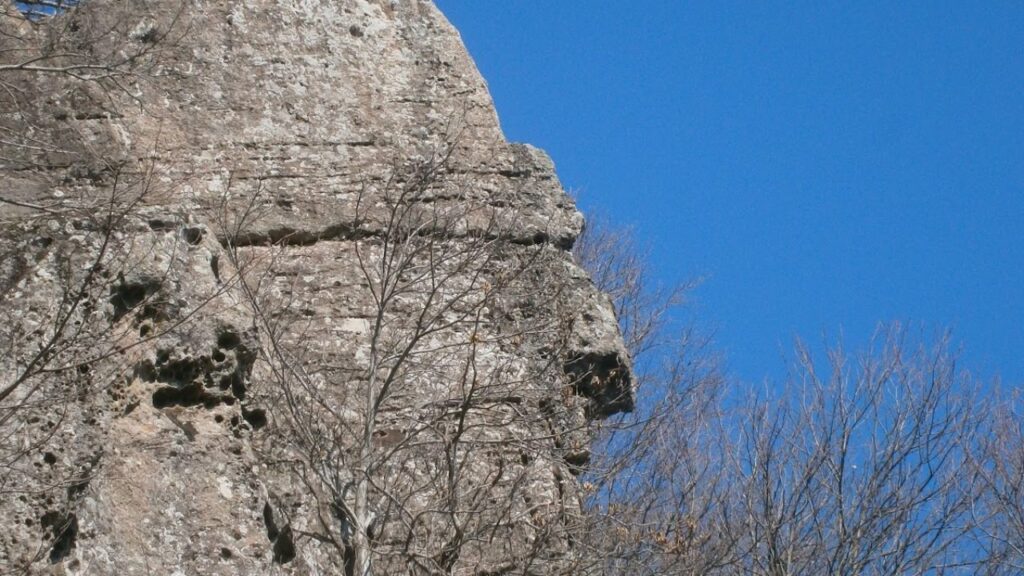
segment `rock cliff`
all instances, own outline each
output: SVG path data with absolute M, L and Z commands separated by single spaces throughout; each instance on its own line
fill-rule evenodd
M 0 48 L 0 341 L 0 572 L 82 574 L 189 574 L 326 573 L 437 574 L 571 573 L 583 549 L 573 536 L 581 514 L 577 475 L 587 460 L 588 422 L 632 407 L 630 368 L 610 305 L 567 253 L 583 224 L 543 151 L 505 141 L 484 82 L 450 23 L 426 0 L 89 0 L 63 14 L 32 21 L 5 7 Z

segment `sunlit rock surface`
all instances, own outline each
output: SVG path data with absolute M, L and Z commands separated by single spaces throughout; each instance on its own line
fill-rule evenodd
M 4 346 L 1 387 L 13 384 L 54 332 L 54 319 L 68 320 L 60 349 L 45 358 L 52 370 L 17 388 L 2 402 L 4 456 L 0 500 L 0 573 L 109 574 L 336 574 L 338 552 L 310 535 L 322 510 L 282 466 L 289 450 L 276 441 L 273 380 L 264 362 L 269 344 L 236 281 L 239 274 L 262 275 L 268 294 L 285 299 L 281 338 L 322 363 L 322 382 L 342 382 L 363 363 L 373 302 L 359 275 L 357 248 L 380 236 L 384 199 L 406 166 L 426 163 L 440 167 L 429 201 L 450 210 L 472 204 L 457 237 L 439 237 L 437 242 L 462 243 L 498 220 L 513 242 L 492 274 L 531 258 L 540 263 L 484 315 L 479 331 L 498 344 L 480 347 L 481 365 L 520 375 L 502 381 L 503 412 L 515 423 L 487 433 L 489 442 L 516 441 L 492 456 L 521 480 L 508 494 L 513 518 L 493 542 L 468 544 L 454 573 L 497 574 L 530 559 L 537 573 L 556 573 L 573 562 L 572 522 L 581 498 L 574 474 L 587 461 L 587 420 L 632 408 L 630 366 L 609 304 L 568 255 L 583 219 L 560 186 L 550 159 L 534 147 L 506 142 L 486 87 L 456 32 L 432 3 L 418 0 L 90 1 L 60 20 L 63 35 L 108 59 L 152 43 L 136 72 L 97 82 L 25 71 L 5 72 L 1 79 L 13 88 L 0 95 L 0 198 L 0 314 Z M 0 27 L 25 50 L 0 53 L 5 65 L 54 43 L 44 24 L 5 18 Z M 427 382 L 391 417 L 396 436 L 404 413 L 444 397 L 444 383 Z M 504 344 L 499 335 L 526 321 L 549 327 L 524 341 Z M 411 568 L 379 559 L 378 573 L 403 573 Z M 468 338 L 453 331 L 436 336 L 440 344 Z M 341 384 L 334 400 L 343 414 L 348 399 Z

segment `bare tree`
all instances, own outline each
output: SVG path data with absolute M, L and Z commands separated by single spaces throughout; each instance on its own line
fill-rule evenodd
M 719 419 L 719 398 L 724 382 L 718 358 L 707 339 L 694 327 L 681 324 L 678 314 L 697 281 L 668 287 L 655 283 L 646 251 L 638 246 L 633 230 L 613 227 L 606 219 L 591 217 L 573 252 L 598 287 L 610 296 L 631 357 L 636 385 L 636 410 L 595 424 L 592 458 L 582 477 L 587 494 L 585 513 L 578 528 L 589 548 L 586 560 L 576 567 L 578 573 L 668 573 L 672 566 L 684 564 L 699 574 L 714 566 L 728 552 L 729 540 L 712 536 L 727 490 L 721 451 L 716 450 Z M 674 550 L 675 563 L 666 562 L 668 549 Z
M 334 564 L 348 573 L 476 574 L 539 571 L 564 535 L 566 509 L 575 505 L 556 486 L 571 480 L 557 479 L 566 465 L 552 461 L 556 432 L 548 423 L 570 387 L 561 387 L 566 323 L 557 316 L 563 287 L 542 277 L 565 262 L 565 254 L 555 246 L 523 240 L 516 207 L 492 206 L 452 181 L 448 171 L 451 145 L 430 159 L 397 164 L 382 181 L 369 181 L 357 195 L 354 218 L 342 240 L 332 244 L 335 261 L 341 262 L 331 275 L 349 277 L 348 338 L 333 348 L 313 338 L 328 326 L 299 312 L 305 306 L 294 278 L 284 281 L 292 254 L 287 237 L 260 249 L 228 245 L 238 267 L 254 271 L 241 282 L 257 321 L 264 350 L 258 370 L 267 371 L 263 391 L 271 420 L 265 450 L 291 480 L 305 487 L 305 498 L 314 502 L 310 520 L 274 519 L 288 526 L 290 540 L 303 539 L 329 547 Z M 289 510 L 287 499 L 277 499 L 275 509 Z M 278 561 L 288 561 L 294 553 L 283 549 Z M 537 481 L 552 476 L 546 492 Z
M 988 412 L 984 414 L 985 423 L 976 441 L 969 446 L 971 459 L 969 470 L 971 483 L 976 499 L 971 510 L 971 520 L 975 527 L 975 543 L 985 554 L 984 569 L 977 572 L 996 575 L 1021 573 L 1024 569 L 1024 447 L 1024 421 L 1021 414 L 1019 395 L 1015 392 L 1007 393 L 997 391 L 992 395 Z
M 967 475 L 973 439 L 982 423 L 969 395 L 970 384 L 956 368 L 944 341 L 934 348 L 910 347 L 902 330 L 895 326 L 880 333 L 878 347 L 856 357 L 854 366 L 839 348 L 829 353 L 824 375 L 806 347 L 800 347 L 794 378 L 775 398 L 749 397 L 730 416 L 719 411 L 710 436 L 670 437 L 651 460 L 650 484 L 659 488 L 633 505 L 644 508 L 643 523 L 653 526 L 653 534 L 645 544 L 651 573 L 693 574 L 736 573 L 774 575 L 976 573 L 985 557 L 973 543 L 978 531 L 972 512 L 976 492 Z M 704 440 L 701 450 L 714 450 L 713 457 L 688 448 Z M 667 469 L 653 466 L 672 458 L 680 458 Z M 688 430 L 701 430 L 690 422 Z
M 980 572 L 998 558 L 1002 570 L 1013 572 L 1015 519 L 1021 508 L 1014 503 L 1019 469 L 1014 466 L 1020 419 L 1003 409 L 991 430 L 985 407 L 976 401 L 968 374 L 958 369 L 946 338 L 929 347 L 914 341 L 898 326 L 883 327 L 867 351 L 852 358 L 836 347 L 820 363 L 807 346 L 799 345 L 790 381 L 765 395 L 742 392 L 724 380 L 708 344 L 685 331 L 674 348 L 665 325 L 684 290 L 651 290 L 645 257 L 630 240 L 630 232 L 604 226 L 585 234 L 578 253 L 600 286 L 614 296 L 619 319 L 638 365 L 638 412 L 602 424 L 591 469 L 584 477 L 590 489 L 588 529 L 596 561 L 585 568 L 590 572 L 660 574 L 907 574 Z
M 972 572 L 978 559 L 967 544 L 972 528 L 970 511 L 973 495 L 965 476 L 969 444 L 979 424 L 969 395 L 970 383 L 956 366 L 945 339 L 932 348 L 912 343 L 898 326 L 881 330 L 872 348 L 852 361 L 839 348 L 829 353 L 824 375 L 806 347 L 799 347 L 796 378 L 779 401 L 758 401 L 746 415 L 732 469 L 744 478 L 740 523 L 745 534 L 739 566 L 753 574 L 907 574 Z
M 604 216 L 589 216 L 583 232 L 573 247 L 573 255 L 590 276 L 597 288 L 611 298 L 630 356 L 637 362 L 645 361 L 654 350 L 662 346 L 675 344 L 678 326 L 673 326 L 673 313 L 683 306 L 689 293 L 699 284 L 699 279 L 675 285 L 660 284 L 653 280 L 648 250 L 640 245 L 632 228 L 618 228 Z M 692 338 L 694 334 L 691 329 L 684 338 Z M 691 345 L 697 342 L 690 340 Z

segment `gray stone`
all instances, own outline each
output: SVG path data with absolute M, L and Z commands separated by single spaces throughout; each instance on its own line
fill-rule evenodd
M 426 0 L 89 1 L 70 12 L 67 42 L 83 41 L 90 28 L 114 30 L 88 47 L 90 59 L 138 54 L 115 79 L 83 81 L 63 75 L 5 71 L 0 79 L 19 88 L 0 94 L 0 129 L 19 138 L 0 144 L 0 341 L 8 350 L 0 361 L 0 388 L 15 382 L 66 316 L 57 351 L 41 360 L 48 369 L 0 401 L 0 453 L 10 472 L 0 472 L 0 572 L 81 574 L 320 574 L 338 571 L 337 549 L 308 535 L 330 514 L 286 466 L 295 444 L 280 437 L 280 400 L 266 328 L 237 280 L 243 273 L 274 305 L 280 343 L 318 361 L 311 378 L 340 422 L 359 419 L 359 405 L 348 395 L 361 387 L 374 308 L 371 289 L 360 277 L 360 256 L 379 250 L 388 196 L 428 165 L 440 170 L 417 198 L 425 214 L 459 213 L 451 228 L 424 230 L 446 246 L 460 246 L 499 232 L 509 243 L 483 276 L 448 268 L 457 289 L 485 291 L 512 271 L 526 270 L 481 312 L 483 321 L 471 335 L 462 321 L 430 338 L 436 350 L 473 341 L 479 370 L 494 382 L 473 441 L 505 447 L 467 459 L 468 477 L 487 483 L 499 470 L 520 480 L 491 490 L 513 499 L 495 542 L 466 544 L 455 573 L 497 573 L 531 556 L 539 572 L 556 573 L 572 564 L 571 522 L 581 503 L 574 476 L 587 461 L 587 421 L 633 408 L 629 362 L 611 306 L 568 255 L 583 220 L 557 179 L 551 159 L 536 147 L 506 142 L 485 84 L 450 23 Z M 375 449 L 399 449 L 414 435 L 408 422 L 453 400 L 451 384 L 442 378 L 411 379 L 381 425 Z M 48 27 L 3 17 L 0 31 L 30 53 L 47 50 Z M 380 473 L 426 479 L 438 467 L 438 453 L 411 451 Z M 401 328 L 425 296 L 412 293 L 389 310 L 389 322 Z M 425 494 L 409 500 L 410 510 L 428 506 Z M 380 559 L 382 573 L 409 569 Z M 0 51 L 1 66 L 23 53 Z M 376 528 L 385 537 L 392 528 L 385 517 Z

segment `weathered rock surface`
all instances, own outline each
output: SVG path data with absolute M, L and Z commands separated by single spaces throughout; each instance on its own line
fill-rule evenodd
M 121 63 L 96 77 L 0 67 L 0 81 L 12 88 L 0 96 L 0 340 L 6 351 L 0 362 L 0 573 L 175 574 L 337 573 L 345 568 L 329 538 L 332 509 L 293 462 L 310 462 L 310 444 L 287 438 L 289 402 L 338 420 L 338 430 L 363 419 L 357 394 L 367 386 L 374 321 L 401 336 L 424 305 L 424 293 L 410 294 L 383 311 L 362 264 L 381 261 L 395 194 L 413 188 L 422 229 L 408 243 L 429 239 L 446 254 L 486 254 L 477 271 L 447 260 L 431 269 L 450 278 L 444 289 L 474 295 L 442 312 L 445 328 L 430 335 L 380 421 L 373 449 L 393 451 L 376 472 L 384 478 L 430 479 L 443 454 L 416 444 L 444 446 L 447 432 L 411 426 L 439 410 L 470 411 L 464 366 L 450 350 L 472 350 L 473 368 L 488 385 L 475 397 L 463 460 L 469 501 L 488 492 L 495 503 L 452 533 L 489 530 L 490 540 L 468 540 L 452 555 L 448 528 L 420 530 L 402 519 L 434 507 L 433 490 L 395 483 L 390 493 L 407 495 L 403 510 L 380 521 L 381 550 L 398 550 L 398 534 L 416 535 L 419 549 L 375 558 L 379 573 L 431 573 L 408 557 L 461 574 L 499 574 L 531 564 L 530 573 L 571 572 L 580 491 L 573 477 L 587 460 L 587 420 L 632 408 L 629 363 L 609 304 L 567 254 L 583 223 L 543 151 L 505 141 L 484 83 L 456 33 L 434 6 L 425 0 L 89 1 L 53 23 L 4 18 L 0 26 L 12 51 L 0 50 L 1 66 L 20 63 L 60 46 L 76 45 L 82 58 Z M 279 345 L 306 368 L 302 376 L 281 375 Z M 278 386 L 290 377 L 304 383 L 294 400 Z M 423 166 L 432 167 L 426 182 L 414 184 Z M 481 241 L 502 238 L 500 251 Z M 75 54 L 56 63 L 76 65 Z

